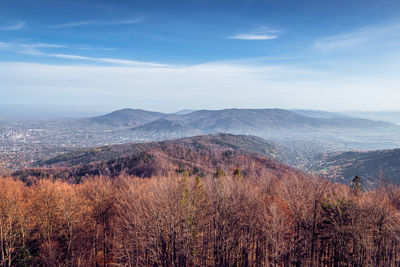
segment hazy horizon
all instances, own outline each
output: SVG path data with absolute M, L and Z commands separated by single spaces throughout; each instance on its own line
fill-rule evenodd
M 400 109 L 396 110 L 330 110 L 304 109 L 293 107 L 295 108 L 269 107 L 237 107 L 233 106 L 229 107 L 213 108 L 197 108 L 185 107 L 174 109 L 157 109 L 157 107 L 149 108 L 129 106 L 112 107 L 90 106 L 69 106 L 47 105 L 8 105 L 0 105 L 0 120 L 33 120 L 52 119 L 75 118 L 83 118 L 102 115 L 123 109 L 142 109 L 142 110 L 158 112 L 169 114 L 177 113 L 186 110 L 191 110 L 195 111 L 200 110 L 213 110 L 236 109 L 283 109 L 293 111 L 297 110 L 318 111 L 335 113 L 354 116 L 359 114 L 361 118 L 364 115 L 383 115 L 393 113 L 398 113 L 400 119 Z M 400 120 L 395 122 L 400 124 Z

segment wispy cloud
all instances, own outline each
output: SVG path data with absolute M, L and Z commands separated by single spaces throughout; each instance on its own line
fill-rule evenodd
M 49 49 L 61 49 L 84 50 L 95 50 L 110 51 L 115 50 L 110 48 L 96 48 L 85 45 L 65 44 L 58 44 L 38 42 L 27 43 L 15 42 L 6 42 L 0 41 L 0 50 L 12 52 L 21 54 L 34 55 L 43 55 L 47 54 L 42 50 Z
M 362 49 L 369 49 L 381 47 L 396 46 L 400 45 L 400 24 L 378 27 L 363 28 L 347 33 L 325 37 L 320 39 L 316 40 L 315 44 L 315 48 L 323 52 L 331 52 L 347 50 Z
M 140 18 L 127 19 L 123 20 L 109 21 L 103 22 L 103 25 L 115 25 L 132 24 L 139 23 L 143 21 L 145 19 L 142 17 L 138 17 Z
M 46 56 L 58 58 L 71 59 L 88 61 L 92 61 L 104 63 L 109 63 L 113 64 L 130 66 L 145 67 L 165 67 L 169 66 L 169 65 L 157 63 L 137 61 L 124 59 L 111 58 L 97 57 L 90 57 L 78 55 L 68 54 L 45 54 Z
M 49 28 L 59 29 L 62 28 L 80 27 L 85 26 L 104 26 L 121 25 L 134 24 L 139 23 L 143 21 L 143 17 L 137 17 L 139 18 L 134 18 L 122 20 L 111 20 L 109 21 L 93 20 L 77 21 L 60 24 L 49 26 Z
M 114 51 L 114 48 L 104 48 L 94 47 L 86 45 L 76 44 L 56 44 L 52 43 L 34 42 L 30 43 L 28 42 L 24 43 L 18 42 L 6 42 L 0 41 L 0 50 L 19 53 L 21 54 L 40 55 L 44 54 L 41 49 L 51 48 L 55 49 L 60 48 L 74 50 L 80 50 L 103 51 Z
M 26 43 L 4 42 L 0 41 L 0 51 L 7 51 L 20 54 L 25 54 L 29 55 L 51 57 L 56 58 L 60 58 L 72 60 L 89 61 L 103 63 L 118 65 L 130 66 L 143 67 L 165 67 L 169 65 L 164 64 L 149 62 L 145 62 L 126 59 L 122 59 L 105 57 L 92 57 L 75 54 L 58 53 L 50 52 L 46 52 L 50 49 L 54 50 L 55 49 L 84 50 L 90 49 L 95 50 L 99 50 L 99 49 L 87 47 L 88 46 L 78 45 L 52 44 L 50 43 Z
M 48 27 L 51 28 L 62 28 L 77 27 L 82 26 L 93 25 L 97 23 L 97 21 L 89 20 L 87 21 L 85 21 L 73 22 L 61 24 L 50 26 Z
M 69 46 L 57 44 L 41 43 L 24 43 L 8 42 L 4 42 L 0 41 L 0 50 L 12 52 L 21 54 L 38 55 L 42 55 L 46 54 L 42 52 L 41 49 L 46 48 L 66 48 Z
M 268 40 L 277 39 L 279 31 L 268 29 L 270 28 L 265 27 L 262 27 L 254 29 L 247 33 L 242 33 L 234 35 L 229 37 L 229 39 L 244 40 Z
M 0 26 L 0 31 L 10 31 L 19 30 L 24 28 L 25 24 L 25 23 L 21 21 L 19 22 L 18 22 L 14 24 L 6 26 Z

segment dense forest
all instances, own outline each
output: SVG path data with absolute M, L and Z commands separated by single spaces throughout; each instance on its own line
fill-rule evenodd
M 0 178 L 0 266 L 400 266 L 400 188 L 384 186 L 373 191 L 363 191 L 359 180 L 352 186 L 336 184 L 300 173 L 293 174 L 254 176 L 244 176 L 239 169 L 229 170 L 218 168 L 213 175 L 202 177 L 191 176 L 185 172 L 166 177 L 139 178 L 130 176 L 89 178 L 78 184 L 46 179 L 36 181 L 28 185 L 15 178 Z
M 201 177 L 212 176 L 218 167 L 228 170 L 240 168 L 243 175 L 247 177 L 280 176 L 284 174 L 297 174 L 301 171 L 278 161 L 271 152 L 276 150 L 272 145 L 260 138 L 249 136 L 239 136 L 224 134 L 199 136 L 160 142 L 155 142 L 139 144 L 123 144 L 82 150 L 63 154 L 39 163 L 36 168 L 25 168 L 9 174 L 28 183 L 33 179 L 59 179 L 73 183 L 79 183 L 88 177 L 99 176 L 114 178 L 123 175 L 134 176 L 143 178 L 173 176 L 178 173 L 187 172 L 188 175 Z

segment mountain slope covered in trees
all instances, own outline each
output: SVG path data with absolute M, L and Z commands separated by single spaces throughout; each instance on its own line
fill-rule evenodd
M 302 170 L 320 175 L 332 181 L 349 184 L 356 175 L 361 177 L 366 188 L 376 187 L 382 180 L 396 184 L 400 184 L 400 149 L 359 152 L 321 153 L 309 159 L 294 149 L 253 136 L 225 134 L 216 134 L 214 135 L 203 135 L 157 142 L 139 143 L 131 143 L 76 150 L 43 160 L 38 161 L 30 168 L 16 171 L 14 175 L 26 178 L 31 177 L 58 177 L 63 179 L 80 181 L 84 176 L 102 175 L 114 177 L 124 174 L 142 177 L 163 176 L 186 172 L 191 175 L 204 176 L 214 174 L 217 168 L 222 167 L 225 172 L 230 173 L 236 168 L 242 169 L 243 173 L 255 175 L 255 171 L 258 167 L 258 173 L 273 169 L 284 172 L 296 170 L 292 166 L 296 166 L 300 163 L 304 163 Z
M 125 144 L 82 150 L 64 154 L 37 164 L 39 168 L 16 171 L 13 176 L 22 177 L 26 180 L 30 177 L 46 178 L 60 178 L 76 182 L 87 176 L 96 176 L 101 175 L 105 176 L 116 177 L 124 174 L 142 177 L 165 176 L 171 176 L 177 173 L 183 173 L 202 177 L 216 174 L 218 169 L 228 174 L 237 170 L 244 176 L 253 176 L 272 175 L 278 177 L 292 173 L 301 172 L 280 162 L 276 158 L 281 157 L 282 151 L 273 144 L 257 137 L 249 136 L 240 136 L 225 134 L 218 134 L 186 138 L 166 141 L 137 144 Z
M 319 161 L 317 169 L 319 172 L 330 178 L 338 181 L 349 182 L 357 175 L 364 179 L 367 184 L 371 186 L 375 186 L 382 182 L 388 181 L 396 184 L 400 184 L 400 149 L 395 149 L 391 150 L 363 151 L 352 151 L 340 153 L 330 153 L 323 156 Z

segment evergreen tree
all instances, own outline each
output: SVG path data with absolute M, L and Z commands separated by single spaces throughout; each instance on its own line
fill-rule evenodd
M 363 191 L 362 180 L 358 175 L 352 180 L 352 188 L 355 194 L 358 195 Z
M 236 168 L 233 173 L 234 177 L 237 178 L 242 178 L 243 176 L 241 170 L 238 168 Z
M 221 167 L 218 167 L 217 171 L 216 169 L 216 173 L 214 173 L 214 177 L 217 178 L 226 176 L 225 172 L 224 171 Z

